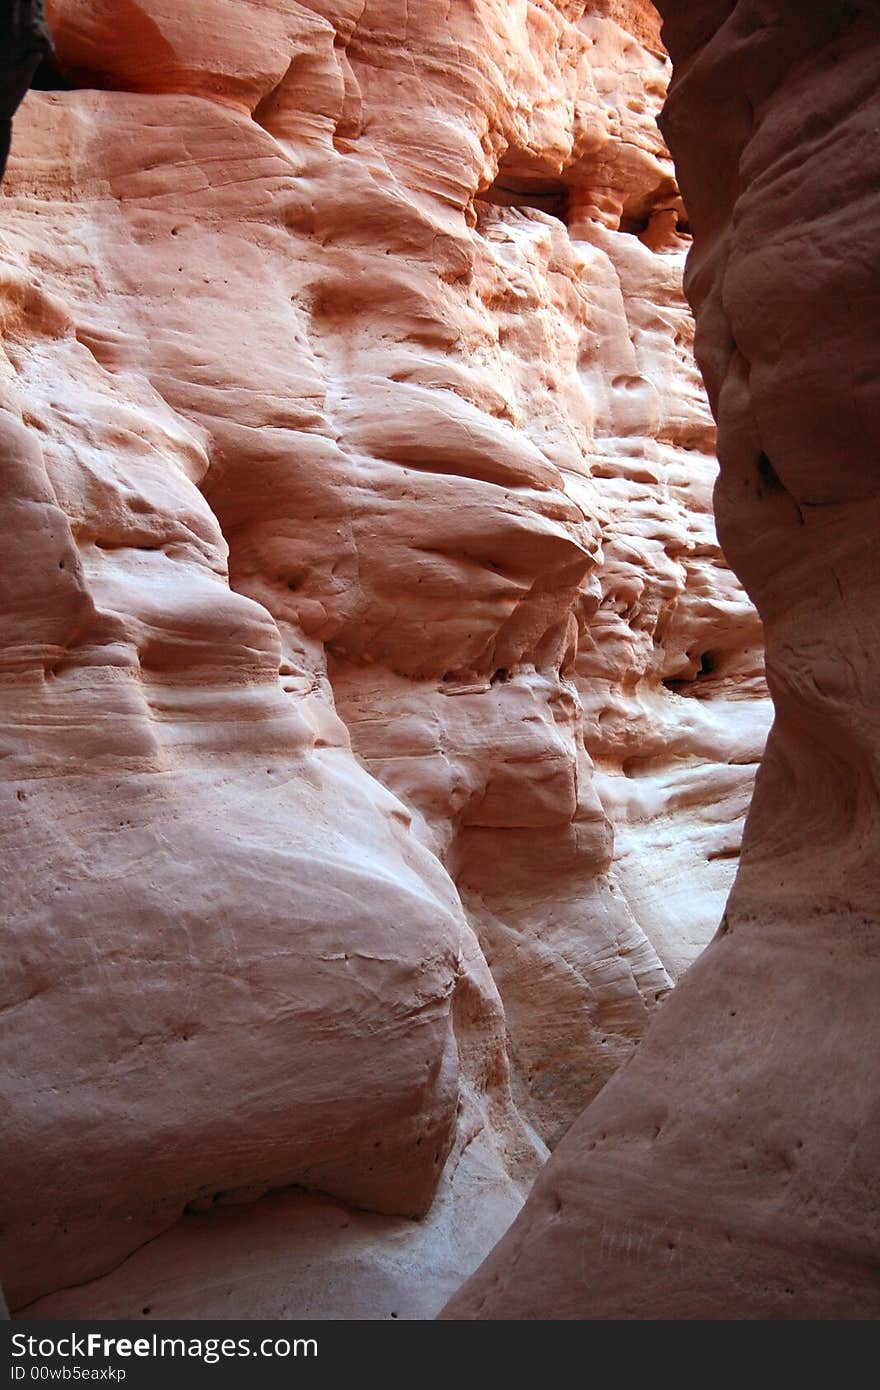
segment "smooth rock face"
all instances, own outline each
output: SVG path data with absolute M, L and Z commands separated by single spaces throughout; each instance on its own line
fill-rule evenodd
M 718 419 L 721 475 L 716 492 L 719 534 L 766 622 L 768 679 L 777 713 L 748 821 L 741 864 L 720 932 L 658 1015 L 636 1057 L 587 1109 L 548 1163 L 512 1231 L 446 1311 L 448 1318 L 855 1318 L 880 1316 L 878 1042 L 878 680 L 876 630 L 880 583 L 876 554 L 880 399 L 874 240 L 880 214 L 880 155 L 877 140 L 880 19 L 876 5 L 745 0 L 736 5 L 662 1 L 675 76 L 662 124 L 675 155 L 695 239 L 686 282 L 698 317 L 697 351 Z
M 693 326 L 680 289 L 688 225 L 656 119 L 669 71 L 649 4 L 479 0 L 203 0 L 185 7 L 162 0 L 49 0 L 58 64 L 74 90 L 31 93 L 20 112 L 0 203 L 2 463 L 8 534 L 2 551 L 7 947 L 3 1046 L 11 1057 L 2 1275 L 14 1306 L 101 1274 L 180 1217 L 293 1183 L 330 1196 L 279 1197 L 250 1208 L 262 1248 L 282 1208 L 271 1281 L 243 1260 L 220 1295 L 205 1270 L 249 1215 L 189 1216 L 115 1275 L 31 1306 L 51 1317 L 150 1307 L 162 1267 L 185 1271 L 162 1303 L 167 1317 L 318 1306 L 324 1259 L 336 1269 L 324 1314 L 430 1316 L 507 1227 L 546 1152 L 634 1049 L 659 1003 L 712 934 L 724 904 L 769 716 L 758 618 L 719 552 L 711 512 L 715 432 L 691 354 Z M 367 1209 L 338 1237 L 340 1200 Z

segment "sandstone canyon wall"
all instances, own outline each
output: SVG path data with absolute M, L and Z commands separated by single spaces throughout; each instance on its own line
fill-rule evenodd
M 880 15 L 875 4 L 770 0 L 660 0 L 675 74 L 662 125 L 673 149 L 695 237 L 686 283 L 697 314 L 697 351 L 719 424 L 718 532 L 766 622 L 767 674 L 777 713 L 750 810 L 737 879 L 718 934 L 658 1017 L 638 1055 L 589 1107 L 546 1166 L 518 1223 L 447 1312 L 450 1317 L 594 1318 L 647 1317 L 851 1318 L 880 1316 L 878 1042 L 878 691 L 876 631 L 880 584 L 876 552 L 880 410 L 875 237 L 880 213 Z
M 655 122 L 669 71 L 649 4 L 507 0 L 197 0 L 49 0 L 59 89 L 31 93 L 18 114 L 0 209 L 3 555 L 4 1035 L 8 1076 L 2 1275 L 13 1305 L 44 1314 L 431 1316 L 505 1230 L 548 1151 L 637 1046 L 653 1014 L 717 926 L 736 863 L 742 822 L 769 720 L 759 620 L 720 553 L 713 529 L 714 427 L 691 354 L 692 323 L 680 289 L 689 223 Z

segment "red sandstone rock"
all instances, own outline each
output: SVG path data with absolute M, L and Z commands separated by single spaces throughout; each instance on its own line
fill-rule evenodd
M 590 1106 L 554 1154 L 511 1232 L 445 1312 L 449 1318 L 859 1318 L 879 1315 L 877 1179 L 880 1145 L 876 1090 L 878 962 L 877 935 L 876 459 L 878 415 L 877 283 L 871 242 L 878 215 L 877 92 L 880 73 L 880 19 L 875 5 L 746 0 L 735 6 L 663 1 L 676 73 L 664 119 L 696 238 L 687 283 L 698 316 L 697 351 L 718 419 L 721 475 L 716 494 L 720 535 L 767 625 L 767 673 L 777 712 L 750 812 L 739 873 L 718 935 L 654 1021 L 638 1054 Z
M 680 290 L 688 225 L 655 117 L 669 71 L 648 5 L 433 3 L 349 0 L 126 4 L 57 0 L 49 6 L 60 67 L 79 91 L 32 93 L 21 112 L 0 210 L 6 452 L 22 562 L 8 550 L 8 783 L 13 954 L 8 1041 L 17 1061 L 5 1189 L 18 1197 L 3 1277 L 15 1303 L 103 1271 L 191 1207 L 249 1199 L 265 1188 L 297 1182 L 381 1213 L 336 1242 L 332 1200 L 284 1201 L 285 1241 L 305 1228 L 343 1273 L 331 1307 L 350 1312 L 355 1269 L 363 1307 L 383 1316 L 392 1248 L 399 1286 L 424 1281 L 408 1315 L 430 1315 L 508 1224 L 545 1150 L 631 1054 L 655 1008 L 713 931 L 729 885 L 767 717 L 758 620 L 719 553 L 711 518 L 714 430 L 690 353 L 692 326 Z M 218 1311 L 199 1271 L 208 1254 L 203 1218 L 185 1221 L 117 1276 L 39 1305 L 49 1316 L 138 1309 L 164 1258 L 189 1269 L 167 1311 Z M 290 1298 L 308 1300 L 311 1275 L 287 1264 Z M 441 1194 L 421 1228 L 399 1220 L 428 1207 L 449 1151 Z M 229 1274 L 239 1292 L 254 1271 Z

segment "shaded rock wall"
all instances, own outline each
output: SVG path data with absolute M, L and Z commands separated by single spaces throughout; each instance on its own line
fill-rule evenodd
M 877 140 L 880 19 L 872 3 L 800 5 L 779 0 L 697 4 L 662 0 L 675 76 L 662 123 L 676 158 L 695 238 L 686 283 L 698 317 L 697 352 L 718 420 L 721 473 L 716 495 L 720 533 L 766 624 L 768 678 L 777 713 L 747 824 L 742 861 L 719 934 L 657 1017 L 636 1058 L 586 1111 L 547 1165 L 514 1229 L 450 1308 L 447 1316 L 591 1318 L 640 1317 L 875 1318 L 880 1310 L 877 1186 L 880 1128 L 876 1096 L 878 959 L 876 630 L 880 580 L 876 557 L 878 389 L 876 320 L 880 308 L 872 242 L 879 217 Z
M 67 90 L 31 94 L 20 114 L 1 204 L 4 453 L 11 540 L 4 554 L 9 973 L 7 983 L 13 1141 L 5 1152 L 8 1286 L 15 1303 L 101 1272 L 191 1209 L 251 1200 L 264 1190 L 296 1183 L 381 1214 L 355 1231 L 339 1313 L 370 1250 L 405 1247 L 397 1266 L 445 1269 L 411 1313 L 430 1313 L 506 1227 L 546 1150 L 634 1049 L 656 1007 L 714 929 L 731 877 L 768 715 L 758 619 L 719 553 L 711 517 L 714 429 L 690 353 L 693 327 L 680 290 L 689 226 L 655 119 L 669 73 L 650 6 L 639 4 L 252 0 L 248 3 L 54 0 L 47 6 Z M 347 1249 L 333 1206 L 285 1204 L 285 1230 L 317 1220 L 321 1249 Z M 73 1313 L 117 1296 L 120 1284 L 50 1305 Z M 176 1307 L 215 1309 L 193 1272 Z
M 2 66 L 0 70 L 0 179 L 4 172 L 11 142 L 12 117 L 30 86 L 38 67 L 51 51 L 51 44 L 45 18 L 42 0 L 8 0 L 0 14 L 0 41 L 3 53 Z

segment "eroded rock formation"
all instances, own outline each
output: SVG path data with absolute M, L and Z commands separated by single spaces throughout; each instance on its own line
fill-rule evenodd
M 4 1019 L 13 1075 L 3 1279 L 15 1305 L 101 1274 L 190 1210 L 242 1202 L 291 1183 L 329 1196 L 288 1193 L 234 1212 L 190 1216 L 106 1279 L 37 1304 L 43 1314 L 310 1312 L 430 1316 L 508 1226 L 548 1149 L 634 1049 L 659 1003 L 714 930 L 729 886 L 768 715 L 758 618 L 719 553 L 711 516 L 714 428 L 691 355 L 692 325 L 680 288 L 689 225 L 655 120 L 669 71 L 649 4 L 290 0 L 103 3 L 55 0 L 47 7 L 66 90 L 30 94 L 20 113 L 0 208 L 3 448 L 9 536 L 2 562 L 8 960 Z M 247 1221 L 270 1279 L 244 1260 L 221 1289 L 206 1272 Z
M 768 679 L 777 711 L 747 825 L 741 864 L 720 932 L 658 1016 L 636 1058 L 585 1112 L 548 1163 L 515 1227 L 449 1310 L 449 1316 L 528 1318 L 854 1318 L 880 1315 L 880 1226 L 877 1203 L 880 1127 L 876 1096 L 878 961 L 877 568 L 878 286 L 872 241 L 878 218 L 880 19 L 875 4 L 746 0 L 734 5 L 661 0 L 675 73 L 663 124 L 676 158 L 696 242 L 686 277 L 698 324 L 697 351 L 719 423 L 720 481 L 716 492 L 720 535 L 766 624 Z

